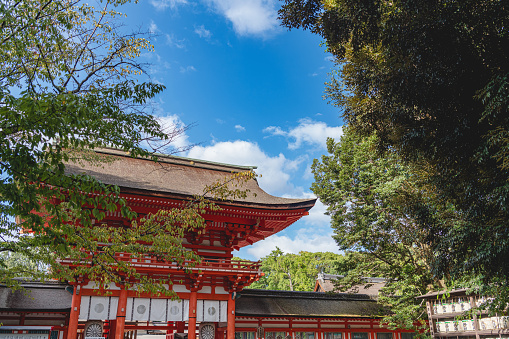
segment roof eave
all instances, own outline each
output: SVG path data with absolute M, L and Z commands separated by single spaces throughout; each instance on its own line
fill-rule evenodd
M 290 209 L 294 210 L 299 209 L 310 210 L 315 205 L 317 198 L 305 200 L 292 202 L 290 198 L 287 204 L 268 204 L 251 202 L 240 200 L 233 201 L 208 198 L 210 200 L 215 202 L 216 204 L 229 206 L 244 207 L 255 209 L 272 209 L 277 210 L 282 209 L 286 210 Z M 161 191 L 146 190 L 135 188 L 119 186 L 121 193 L 127 194 L 138 195 L 146 197 L 184 200 L 194 199 L 194 195 L 174 193 Z

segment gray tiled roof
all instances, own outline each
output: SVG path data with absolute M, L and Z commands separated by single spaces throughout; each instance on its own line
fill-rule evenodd
M 340 293 L 334 294 L 311 292 L 300 292 L 278 291 L 256 290 L 245 289 L 240 293 L 240 297 L 236 301 L 236 314 L 240 316 L 289 317 L 378 317 L 382 315 L 384 311 L 380 305 L 368 295 L 360 294 L 352 294 Z
M 28 282 L 20 284 L 23 289 L 13 291 L 8 286 L 0 285 L 0 311 L 22 311 L 41 312 L 45 311 L 58 312 L 69 312 L 71 308 L 72 296 L 70 292 L 65 289 L 68 285 L 57 282 L 47 282 L 42 283 L 40 282 Z
M 88 162 L 74 163 L 73 162 L 66 164 L 66 172 L 74 174 L 83 173 L 94 177 L 104 183 L 119 186 L 125 192 L 130 192 L 142 190 L 146 194 L 164 196 L 190 196 L 203 194 L 206 185 L 210 185 L 234 173 L 254 170 L 252 166 L 236 166 L 180 157 L 160 155 L 157 163 L 151 160 L 143 158 L 131 158 L 127 153 L 114 149 L 97 149 L 96 153 L 111 161 L 94 164 Z M 241 189 L 250 189 L 247 199 L 239 199 L 234 203 L 243 205 L 247 204 L 270 208 L 312 208 L 316 199 L 291 199 L 271 196 L 260 188 L 257 181 L 253 179 L 248 181 Z
M 349 294 L 343 293 L 333 294 L 310 292 L 301 292 L 279 291 L 244 289 L 236 301 L 236 315 L 241 316 L 287 317 L 350 317 L 354 318 L 363 317 L 380 317 L 384 311 L 370 296 L 362 294 Z M 69 312 L 71 307 L 72 295 L 65 289 L 68 285 L 55 282 L 40 283 L 36 282 L 23 283 L 24 290 L 13 291 L 5 286 L 0 286 L 0 311 L 61 312 Z

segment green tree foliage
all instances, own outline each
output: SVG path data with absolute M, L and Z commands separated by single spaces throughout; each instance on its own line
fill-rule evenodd
M 440 204 L 451 204 L 458 212 L 454 223 L 430 223 L 417 231 L 424 231 L 434 253 L 431 264 L 435 274 L 457 278 L 463 275 L 473 275 L 492 286 L 507 286 L 509 275 L 507 260 L 509 253 L 509 212 L 507 200 L 509 193 L 508 151 L 509 147 L 509 64 L 508 3 L 502 0 L 415 0 L 395 1 L 373 0 L 358 1 L 340 0 L 286 0 L 279 14 L 285 27 L 309 29 L 324 38 L 328 51 L 334 55 L 338 67 L 327 89 L 328 98 L 343 110 L 342 116 L 351 128 L 366 136 L 377 133 L 377 145 L 380 150 L 399 153 L 402 159 L 413 164 Z
M 426 242 L 426 233 L 421 222 L 430 218 L 429 214 L 439 215 L 433 203 L 422 194 L 423 190 L 410 168 L 403 163 L 396 152 L 387 152 L 382 156 L 375 150 L 379 139 L 375 136 L 361 137 L 349 128 L 344 128 L 344 134 L 338 142 L 329 138 L 327 142 L 329 155 L 322 156 L 321 160 L 315 160 L 312 166 L 315 179 L 311 189 L 327 207 L 327 214 L 331 216 L 331 225 L 334 230 L 334 237 L 341 250 L 348 251 L 345 258 L 350 267 L 345 278 L 337 281 L 344 291 L 354 285 L 366 284 L 364 277 L 384 277 L 387 282 L 380 295 L 379 302 L 391 309 L 392 313 L 382 321 L 392 327 L 412 328 L 415 320 L 427 318 L 425 306 L 414 298 L 440 286 L 432 277 L 429 264 L 433 254 Z
M 323 272 L 323 273 L 336 274 L 337 272 L 336 268 L 342 260 L 342 256 L 331 252 L 309 252 L 301 251 L 299 254 L 285 253 L 277 247 L 270 254 L 261 259 L 261 269 L 264 275 L 260 280 L 252 284 L 249 288 L 254 288 L 271 290 L 310 291 L 314 289 L 318 273 Z
M 94 153 L 93 148 L 108 146 L 128 151 L 134 157 L 153 157 L 155 149 L 142 148 L 143 143 L 150 144 L 154 141 L 168 153 L 174 151 L 169 145 L 186 128 L 177 126 L 166 131 L 147 109 L 152 98 L 164 89 L 162 85 L 137 80 L 143 67 L 135 60 L 143 50 L 151 50 L 152 46 L 140 32 L 126 33 L 121 29 L 121 14 L 116 9 L 128 0 L 101 0 L 93 6 L 78 0 L 0 1 L 0 253 L 7 253 L 0 257 L 0 281 L 15 284 L 14 278 L 23 270 L 23 275 L 38 278 L 52 277 L 73 281 L 82 276 L 87 276 L 102 285 L 112 282 L 128 283 L 141 278 L 139 287 L 148 291 L 165 291 L 159 281 L 141 276 L 127 262 L 119 261 L 115 254 L 121 252 L 130 253 L 134 258 L 144 254 L 183 265 L 184 260 L 200 260 L 193 252 L 183 250 L 181 238 L 186 230 L 199 230 L 205 223 L 199 215 L 205 210 L 217 208 L 202 197 L 198 197 L 181 208 L 139 218 L 126 205 L 117 187 L 105 185 L 86 175 L 69 175 L 65 170 L 65 163 L 89 161 L 99 162 L 105 160 Z M 107 212 L 116 210 L 131 223 L 129 227 L 99 227 Z M 90 265 L 67 269 L 57 261 L 63 258 Z M 13 265 L 9 258 L 30 258 L 36 265 Z M 243 195 L 235 186 L 232 191 L 220 189 L 216 198 L 227 198 L 229 194 Z M 215 190 L 228 183 L 224 182 L 205 189 L 205 193 Z M 40 266 L 47 269 L 28 269 Z M 243 176 L 251 179 L 253 173 Z
M 38 262 L 34 260 L 19 253 L 1 252 L 0 257 L 3 263 L 9 268 L 9 272 L 12 277 L 16 277 L 23 278 L 28 276 L 26 275 L 31 275 L 35 272 L 43 271 L 41 272 L 46 272 L 48 267 L 40 266 Z

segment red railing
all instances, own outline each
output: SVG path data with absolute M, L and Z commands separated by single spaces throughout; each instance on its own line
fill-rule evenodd
M 187 260 L 181 263 L 160 261 L 152 257 L 132 257 L 128 254 L 118 254 L 113 258 L 119 263 L 125 263 L 139 271 L 139 270 L 155 272 L 158 271 L 168 271 L 196 273 L 200 272 L 212 274 L 230 273 L 245 274 L 256 274 L 261 273 L 260 267 L 261 263 L 257 262 L 236 260 L 211 258 L 203 258 L 200 263 L 193 261 Z M 93 265 L 92 256 L 88 258 L 78 260 L 74 259 L 63 259 L 59 260 L 61 264 L 73 267 Z M 116 265 L 113 261 L 110 265 Z

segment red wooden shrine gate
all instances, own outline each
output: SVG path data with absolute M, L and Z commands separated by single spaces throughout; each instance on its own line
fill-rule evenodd
M 182 333 L 187 331 L 189 339 L 195 339 L 197 330 L 203 339 L 208 339 L 213 332 L 220 339 L 226 330 L 226 339 L 235 339 L 235 294 L 262 276 L 258 262 L 238 261 L 232 260 L 232 251 L 253 243 L 282 230 L 306 214 L 315 203 L 315 199 L 288 199 L 271 196 L 262 190 L 253 178 L 244 187 L 249 190 L 248 198 L 239 200 L 218 202 L 222 210 L 203 215 L 207 223 L 204 234 L 188 233 L 184 241 L 185 246 L 203 257 L 203 262 L 186 273 L 174 263 L 162 262 L 146 257 L 137 260 L 129 259 L 121 254 L 117 254 L 117 260 L 131 260 L 138 272 L 155 277 L 171 276 L 168 287 L 177 293 L 180 300 L 174 301 L 166 297 L 148 294 L 140 295 L 121 286 L 109 286 L 107 296 L 94 289 L 95 285 L 84 276 L 75 284 L 66 339 L 76 339 L 79 327 L 93 320 L 97 322 L 87 327 L 91 334 L 101 333 L 102 329 L 93 327 L 108 321 L 110 330 L 110 339 L 122 339 L 126 330 L 156 328 Z M 160 156 L 158 163 L 144 159 L 134 159 L 117 150 L 105 149 L 97 152 L 114 160 L 97 166 L 89 165 L 81 166 L 70 164 L 66 168 L 72 173 L 87 173 L 107 184 L 114 184 L 120 187 L 122 196 L 133 210 L 141 215 L 178 207 L 191 196 L 202 193 L 205 186 L 234 173 L 253 170 L 253 167 L 235 166 L 176 157 Z M 101 223 L 115 224 L 125 222 L 117 212 L 108 214 Z M 63 265 L 74 265 L 74 261 L 62 260 Z

